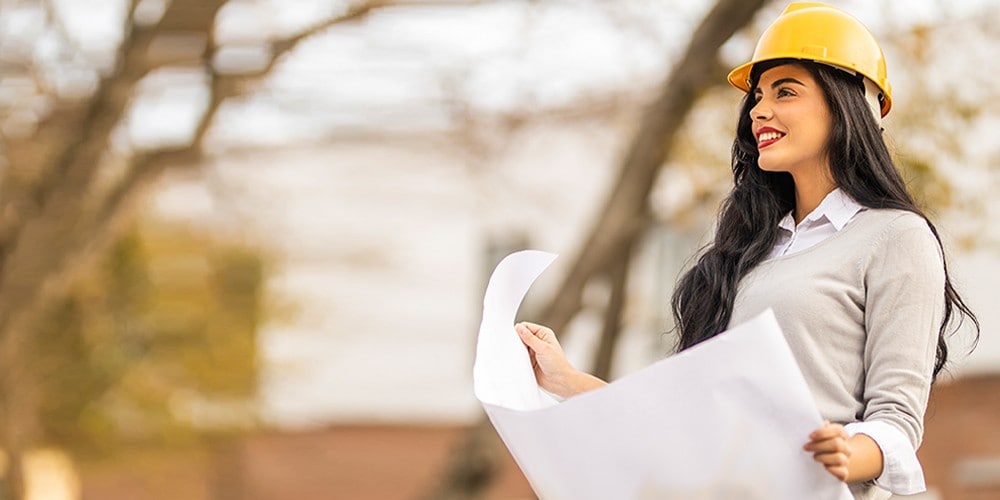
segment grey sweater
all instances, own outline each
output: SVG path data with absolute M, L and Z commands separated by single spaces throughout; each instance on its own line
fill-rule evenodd
M 897 210 L 870 209 L 859 213 L 854 219 L 834 235 L 806 250 L 766 261 L 750 272 L 740 283 L 730 325 L 746 321 L 771 306 L 823 417 L 833 422 L 882 421 L 903 431 L 916 449 L 920 444 L 936 349 L 936 343 L 944 309 L 944 269 L 938 243 L 923 218 L 911 213 Z M 885 499 L 889 493 L 869 483 L 851 487 L 856 499 Z

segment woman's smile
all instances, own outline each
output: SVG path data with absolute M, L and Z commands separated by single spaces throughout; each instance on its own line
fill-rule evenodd
M 771 127 L 762 127 L 757 130 L 757 141 L 758 149 L 762 149 L 781 139 L 785 134 Z

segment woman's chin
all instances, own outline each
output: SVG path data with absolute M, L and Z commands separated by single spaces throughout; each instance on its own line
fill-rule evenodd
M 762 151 L 757 160 L 758 167 L 764 171 L 776 173 L 781 172 L 790 172 L 793 166 L 793 162 L 788 158 L 781 154 L 775 154 L 778 152 Z
M 773 173 L 781 172 L 785 172 L 788 170 L 779 166 L 772 162 L 766 162 L 758 161 L 758 165 L 761 170 L 768 172 L 775 172 Z

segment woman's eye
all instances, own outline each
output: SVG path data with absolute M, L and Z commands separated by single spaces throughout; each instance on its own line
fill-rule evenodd
M 793 96 L 794 94 L 791 90 L 783 88 L 781 88 L 777 93 L 777 97 Z

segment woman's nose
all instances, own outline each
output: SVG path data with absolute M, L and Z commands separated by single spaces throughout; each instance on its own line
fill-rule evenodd
M 766 105 L 765 100 L 761 99 L 752 107 L 750 111 L 750 115 L 753 120 L 765 120 L 771 117 L 772 113 L 770 107 Z

